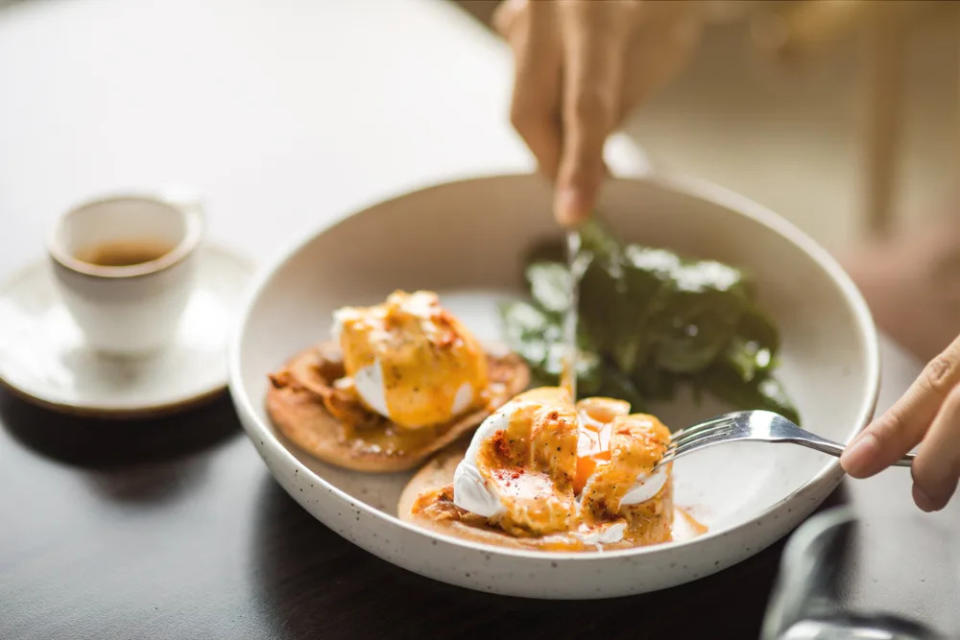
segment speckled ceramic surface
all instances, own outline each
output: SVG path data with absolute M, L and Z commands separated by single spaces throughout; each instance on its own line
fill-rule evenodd
M 119 418 L 162 414 L 191 406 L 224 389 L 227 381 L 226 350 L 228 329 L 236 319 L 245 286 L 249 283 L 253 268 L 246 260 L 224 249 L 208 246 L 199 249 L 195 282 L 172 343 L 152 355 L 120 358 L 101 355 L 86 344 L 80 330 L 63 304 L 52 277 L 49 262 L 44 260 L 29 266 L 15 274 L 0 286 L 0 380 L 21 396 L 33 402 L 68 413 Z
M 451 183 L 412 193 L 363 210 L 307 240 L 261 276 L 230 351 L 231 391 L 246 431 L 278 482 L 309 512 L 349 540 L 397 565 L 436 579 L 484 591 L 541 598 L 611 597 L 660 589 L 708 575 L 752 555 L 781 537 L 813 510 L 836 485 L 842 475 L 836 460 L 798 446 L 740 443 L 709 449 L 675 463 L 676 500 L 711 529 L 695 540 L 615 552 L 543 553 L 499 549 L 433 534 L 396 519 L 396 499 L 410 474 L 372 475 L 338 469 L 315 460 L 284 442 L 271 426 L 263 408 L 268 373 L 296 351 L 328 334 L 331 311 L 340 305 L 374 303 L 396 288 L 439 290 L 442 301 L 483 339 L 497 339 L 496 300 L 522 293 L 522 255 L 533 241 L 558 234 L 549 214 L 550 191 L 538 178 L 527 176 L 502 176 Z M 796 402 L 806 427 L 834 440 L 847 441 L 872 415 L 879 379 L 876 336 L 865 304 L 847 277 L 822 249 L 780 217 L 743 198 L 713 186 L 678 179 L 611 180 L 599 208 L 624 238 L 736 264 L 754 272 L 761 302 L 781 327 L 783 342 L 781 377 Z M 684 398 L 652 409 L 675 429 L 725 408 Z

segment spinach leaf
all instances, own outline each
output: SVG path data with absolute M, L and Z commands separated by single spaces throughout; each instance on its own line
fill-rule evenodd
M 598 352 L 611 352 L 617 344 L 617 337 L 610 321 L 615 312 L 615 308 L 623 298 L 623 295 L 619 271 L 614 269 L 612 264 L 605 260 L 593 259 L 588 266 L 580 280 L 579 301 L 579 323 L 585 333 L 589 336 Z
M 531 264 L 526 268 L 525 275 L 530 287 L 532 297 L 542 310 L 555 314 L 562 314 L 570 305 L 570 282 L 571 276 L 565 265 L 555 262 L 536 262 Z
M 740 319 L 736 332 L 721 356 L 729 367 L 733 368 L 744 382 L 749 382 L 758 377 L 770 373 L 776 364 L 775 354 L 779 347 L 779 335 L 769 319 L 751 304 L 744 312 Z
M 736 371 L 721 361 L 704 372 L 700 380 L 701 385 L 719 398 L 739 407 L 753 409 L 763 409 L 773 411 L 798 424 L 800 420 L 798 412 L 789 399 L 781 384 L 774 378 L 768 375 L 763 375 L 748 382 L 744 381 Z
M 664 294 L 668 296 L 650 329 L 657 344 L 656 365 L 674 373 L 693 373 L 703 370 L 722 352 L 733 336 L 747 304 L 746 289 L 739 271 L 713 261 L 699 261 L 683 264 L 672 272 L 672 290 Z
M 594 217 L 581 225 L 578 229 L 581 241 L 581 249 L 589 252 L 597 259 L 608 261 L 619 261 L 622 251 L 621 243 L 601 221 Z
M 537 262 L 555 262 L 564 263 L 566 259 L 566 253 L 564 245 L 558 238 L 550 238 L 536 241 L 526 253 L 523 262 L 527 265 Z
M 651 401 L 665 401 L 673 398 L 678 384 L 681 380 L 681 376 L 659 368 L 651 362 L 637 368 L 632 377 L 634 385 L 641 396 Z
M 527 361 L 537 382 L 544 384 L 557 384 L 563 367 L 563 346 L 561 342 L 562 330 L 560 319 L 544 312 L 536 306 L 520 301 L 509 301 L 500 304 L 500 313 L 507 345 Z M 582 393 L 597 394 L 603 387 L 603 377 L 601 359 L 595 352 L 581 347 L 578 354 L 577 367 L 578 388 Z
M 504 337 L 509 347 L 524 358 L 530 366 L 536 369 L 542 369 L 547 361 L 549 346 L 560 340 L 561 332 L 559 326 L 545 313 L 531 304 L 520 301 L 511 301 L 500 304 L 500 313 L 504 330 Z
M 582 249 L 590 254 L 590 261 L 580 283 L 578 342 L 578 388 L 581 395 L 606 395 L 627 400 L 638 408 L 648 401 L 672 398 L 679 384 L 690 383 L 698 395 L 703 389 L 739 407 L 771 409 L 797 421 L 797 414 L 779 383 L 772 376 L 780 339 L 771 319 L 756 306 L 753 282 L 740 270 L 713 260 L 686 260 L 671 251 L 634 244 L 623 245 L 604 224 L 594 218 L 580 228 Z M 534 303 L 512 302 L 501 307 L 505 335 L 510 346 L 527 360 L 537 381 L 556 385 L 562 366 L 562 317 L 569 303 L 569 271 L 563 260 L 562 242 L 541 243 L 532 254 L 525 273 Z
M 602 395 L 625 400 L 631 404 L 631 411 L 636 412 L 643 411 L 650 397 L 640 392 L 633 380 L 615 367 L 608 365 L 600 369 L 600 389 L 593 395 Z M 583 389 L 585 396 L 588 390 Z
M 611 354 L 614 361 L 621 371 L 628 374 L 633 372 L 639 364 L 646 359 L 652 347 L 651 323 L 663 310 L 672 286 L 671 275 L 672 266 L 662 260 L 664 252 L 631 246 L 625 252 L 621 267 L 622 295 L 613 308 L 611 327 L 614 347 Z

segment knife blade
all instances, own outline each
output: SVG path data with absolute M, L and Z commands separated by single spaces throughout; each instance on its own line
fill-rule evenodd
M 577 340 L 579 285 L 588 262 L 587 257 L 581 251 L 581 237 L 578 228 L 573 228 L 566 231 L 566 245 L 567 263 L 569 275 L 568 306 L 564 316 L 562 340 L 562 365 L 560 381 L 560 386 L 568 391 L 573 401 L 577 399 L 577 365 L 578 353 Z

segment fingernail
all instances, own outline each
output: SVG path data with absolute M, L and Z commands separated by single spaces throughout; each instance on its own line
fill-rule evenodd
M 586 213 L 583 199 L 579 191 L 572 187 L 563 187 L 556 193 L 554 204 L 554 211 L 557 221 L 564 226 L 571 226 L 576 224 L 585 217 Z
M 845 449 L 841 456 L 840 461 L 842 466 L 846 472 L 855 477 L 864 472 L 879 452 L 879 444 L 875 436 L 871 433 L 864 433 Z
M 930 512 L 939 508 L 939 504 L 932 499 L 919 485 L 915 484 L 914 483 L 912 491 L 914 501 L 920 509 L 926 512 Z

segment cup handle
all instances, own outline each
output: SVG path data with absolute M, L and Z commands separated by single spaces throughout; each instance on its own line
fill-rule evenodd
M 203 196 L 199 190 L 185 185 L 171 185 L 161 189 L 157 196 L 161 200 L 171 205 L 180 209 L 189 215 L 194 218 L 195 223 L 199 224 L 203 229 L 206 225 Z

